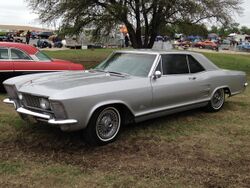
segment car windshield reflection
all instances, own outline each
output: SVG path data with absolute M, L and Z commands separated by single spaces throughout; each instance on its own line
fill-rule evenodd
M 143 77 L 147 77 L 156 57 L 156 55 L 150 54 L 143 54 L 123 53 L 116 53 L 113 55 L 108 59 L 97 66 L 94 70 L 107 72 L 109 73 L 124 74 L 128 74 L 134 76 Z

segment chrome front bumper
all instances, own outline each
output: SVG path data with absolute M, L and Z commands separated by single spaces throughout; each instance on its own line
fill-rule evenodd
M 77 120 L 73 119 L 57 120 L 53 118 L 52 119 L 50 115 L 48 115 L 36 112 L 34 112 L 30 110 L 26 109 L 22 107 L 20 107 L 15 110 L 19 113 L 32 116 L 37 118 L 41 118 L 45 120 L 50 124 L 58 125 L 73 124 L 77 123 Z M 16 109 L 16 106 L 15 102 L 7 98 L 3 100 L 4 103 L 14 105 Z
M 3 100 L 4 103 L 14 105 L 15 109 L 16 107 L 16 106 L 15 102 L 11 100 L 8 98 L 7 98 Z

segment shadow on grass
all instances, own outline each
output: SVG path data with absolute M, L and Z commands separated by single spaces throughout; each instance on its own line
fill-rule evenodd
M 132 156 L 134 154 L 139 152 L 146 153 L 150 153 L 154 154 L 161 144 L 169 144 L 173 147 L 178 144 L 177 140 L 182 137 L 190 137 L 194 134 L 206 131 L 209 120 L 213 125 L 213 113 L 206 113 L 201 109 L 197 109 L 153 119 L 140 123 L 128 125 L 123 127 L 121 133 L 116 141 L 105 146 L 99 147 L 91 147 L 86 144 L 82 136 L 82 131 L 74 132 L 62 132 L 60 129 L 47 124 L 43 124 L 39 123 L 35 124 L 29 124 L 24 122 L 20 122 L 20 126 L 14 128 L 16 132 L 6 139 L 0 141 L 0 150 L 5 152 L 0 152 L 0 159 L 14 158 L 19 155 L 22 159 L 44 161 L 51 161 L 60 163 L 79 164 L 86 166 L 99 164 L 93 164 L 82 159 L 94 160 L 97 159 L 101 159 L 102 156 L 114 158 L 115 157 L 120 158 L 120 153 L 125 153 Z M 228 110 L 232 110 L 234 104 L 225 103 L 222 113 L 226 113 Z M 11 130 L 6 129 L 7 132 L 12 130 L 13 128 Z M 7 125 L 10 127 L 13 125 Z
M 16 134 L 16 137 L 8 141 L 7 140 L 8 144 L 13 144 L 17 145 L 21 149 L 28 150 L 47 151 L 51 150 L 56 151 L 60 151 L 62 150 L 66 152 L 69 151 L 89 150 L 97 148 L 89 146 L 85 143 L 82 135 L 82 131 L 72 132 L 62 132 L 60 128 L 54 127 L 50 125 L 41 123 L 32 124 L 24 123 L 23 126 L 19 127 Z M 176 114 L 166 116 L 138 123 L 127 125 L 122 128 L 121 133 L 118 138 L 114 143 L 102 147 L 122 146 L 123 145 L 130 140 L 135 138 L 140 139 L 153 137 L 155 138 L 159 137 L 158 133 L 167 132 L 169 137 L 174 137 L 182 135 L 182 133 L 194 130 L 194 126 L 188 126 L 186 125 L 192 123 L 193 117 L 197 120 L 207 115 L 200 109 L 196 109 L 198 110 L 193 110 Z

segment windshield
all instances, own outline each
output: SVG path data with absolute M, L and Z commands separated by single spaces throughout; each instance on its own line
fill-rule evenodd
M 110 58 L 98 65 L 95 69 L 96 70 L 100 70 L 110 72 L 114 72 L 123 73 L 135 76 L 144 77 L 148 76 L 150 70 L 156 57 L 156 55 L 148 54 L 143 54 L 123 53 L 115 53 L 115 54 L 110 57 Z
M 34 55 L 41 61 L 52 61 L 52 59 L 45 54 L 40 51 L 39 51 Z

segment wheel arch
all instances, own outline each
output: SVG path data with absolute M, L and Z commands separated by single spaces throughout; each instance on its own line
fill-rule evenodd
M 225 85 L 224 86 L 220 86 L 215 88 L 211 94 L 210 99 L 212 98 L 215 92 L 219 89 L 223 89 L 226 95 L 227 93 L 230 97 L 231 95 L 231 91 L 229 86 Z
M 226 95 L 227 94 L 230 98 L 231 94 L 231 91 L 229 87 L 228 86 L 223 88 Z
M 87 122 L 86 120 L 86 124 L 87 126 L 89 122 L 94 113 L 98 110 L 105 107 L 111 106 L 116 107 L 119 111 L 122 118 L 123 123 L 128 124 L 134 122 L 135 116 L 133 110 L 127 104 L 122 101 L 108 101 L 100 103 L 99 103 L 94 106 L 93 107 L 88 115 Z

